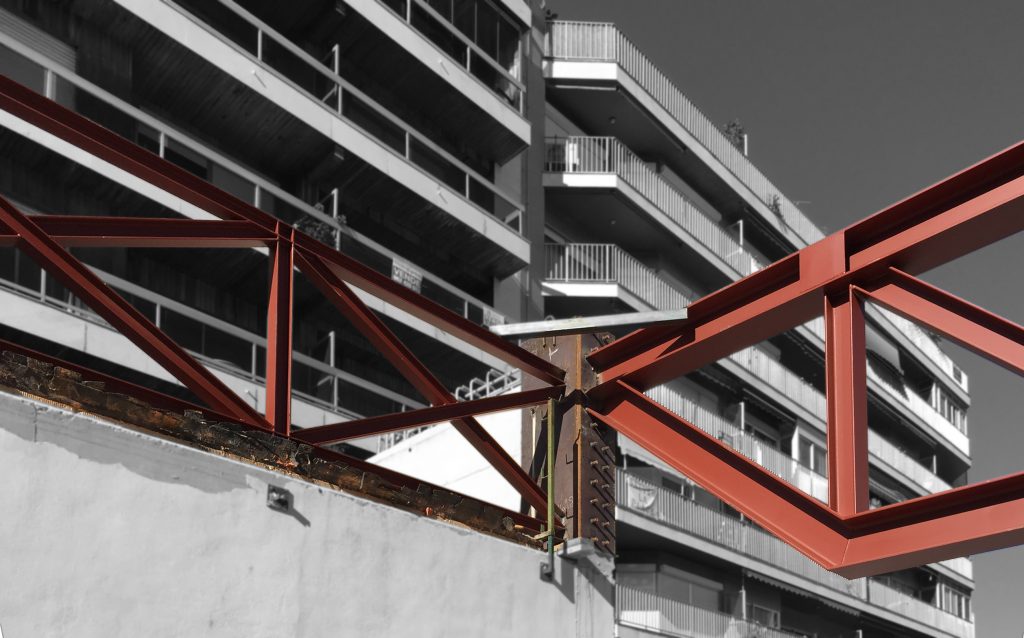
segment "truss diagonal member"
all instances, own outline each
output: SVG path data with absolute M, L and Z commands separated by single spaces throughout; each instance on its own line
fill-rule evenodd
M 311 258 L 315 257 L 339 279 L 357 287 L 402 310 L 515 367 L 547 384 L 558 385 L 564 383 L 565 372 L 551 363 L 500 337 L 433 301 L 415 293 L 365 265 L 301 233 L 296 238 L 297 247 Z
M 825 296 L 826 362 L 827 437 L 829 501 L 830 507 L 843 517 L 868 509 L 868 456 L 865 328 L 862 301 L 848 290 L 833 296 Z
M 32 220 L 23 214 L 4 198 L 0 197 L 0 220 L 20 237 L 19 247 L 26 252 L 45 270 L 87 303 L 97 313 L 211 407 L 246 423 L 260 427 L 267 427 L 265 419 L 137 310 L 104 283 L 80 261 L 47 236 Z
M 432 407 L 303 429 L 292 434 L 294 439 L 312 444 L 328 444 L 360 437 L 376 435 L 473 416 L 477 416 L 538 405 L 551 399 L 560 397 L 564 390 L 564 386 L 546 386 L 538 389 L 506 394 L 470 401 L 444 404 Z
M 599 405 L 586 408 L 592 417 L 625 435 L 675 469 L 693 480 L 826 568 L 835 569 L 841 562 L 847 546 L 847 539 L 842 521 L 823 504 L 782 480 L 625 383 L 618 381 L 618 392 Z
M 456 403 L 456 399 L 426 367 L 356 295 L 346 283 L 340 279 L 315 256 L 307 256 L 300 249 L 295 256 L 300 269 L 321 292 L 425 398 L 435 405 Z M 519 465 L 472 416 L 453 420 L 453 426 L 526 500 L 528 504 L 540 510 L 547 509 L 547 498 L 544 492 Z
M 229 194 L 203 179 L 137 145 L 91 120 L 74 112 L 18 83 L 0 74 L 0 108 L 88 152 L 98 158 L 132 174 L 222 219 L 246 220 L 272 232 L 276 221 L 274 217 Z
M 883 285 L 863 291 L 872 300 L 909 319 L 925 325 L 953 341 L 1018 374 L 1024 374 L 1024 327 L 988 311 L 960 298 L 896 269 L 890 269 L 890 276 Z

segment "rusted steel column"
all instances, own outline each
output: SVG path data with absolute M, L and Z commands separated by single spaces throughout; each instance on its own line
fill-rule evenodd
M 589 538 L 598 548 L 610 553 L 615 552 L 615 476 L 616 436 L 615 431 L 591 419 L 585 410 L 585 392 L 596 385 L 596 375 L 585 358 L 590 351 L 610 341 L 611 337 L 586 334 L 532 339 L 520 344 L 528 351 L 566 370 L 566 400 L 556 405 L 555 455 L 553 460 L 555 504 L 565 513 L 564 523 L 567 538 Z M 523 411 L 523 465 L 541 485 L 545 477 L 547 422 L 546 406 Z M 532 389 L 541 385 L 535 379 L 525 377 L 523 390 Z

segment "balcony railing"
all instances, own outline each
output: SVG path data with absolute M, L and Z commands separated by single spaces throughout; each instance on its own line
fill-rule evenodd
M 874 580 L 868 580 L 868 593 L 871 603 L 911 618 L 955 636 L 974 636 L 974 624 L 970 621 L 951 614 L 925 601 L 907 595 Z
M 438 50 L 458 64 L 485 87 L 508 103 L 512 108 L 521 113 L 524 107 L 525 86 L 521 80 L 521 42 L 516 38 L 517 47 L 492 55 L 485 51 L 452 22 L 451 16 L 446 16 L 423 0 L 376 0 L 396 14 L 424 37 L 435 45 Z M 514 30 L 518 33 L 518 28 L 510 26 Z M 505 65 L 498 61 L 503 58 Z
M 823 237 L 822 231 L 770 182 L 709 118 L 702 113 L 633 43 L 612 24 L 606 23 L 567 21 L 554 21 L 550 24 L 546 42 L 546 56 L 558 60 L 614 62 L 691 134 L 728 170 L 747 186 L 757 198 L 780 217 L 780 221 L 788 227 L 807 244 L 813 243 Z
M 874 371 L 869 364 L 867 377 L 881 387 L 886 395 L 903 405 L 910 411 L 918 416 L 944 438 L 952 443 L 966 455 L 969 451 L 969 441 L 967 435 L 933 407 L 929 402 L 910 390 L 903 388 L 895 387 Z
M 659 309 L 679 309 L 688 307 L 693 295 L 681 292 L 658 277 L 656 273 L 614 244 L 546 244 L 546 280 L 573 283 L 615 283 L 654 308 Z
M 827 413 L 826 397 L 814 387 L 758 349 L 751 347 L 732 354 L 729 358 L 772 387 L 798 403 L 821 421 L 825 421 Z M 951 488 L 948 483 L 873 431 L 869 430 L 869 451 L 894 469 L 911 479 L 922 488 L 930 492 L 942 491 Z M 925 401 L 912 392 L 902 392 L 889 385 L 868 366 L 868 378 L 876 380 L 887 394 L 929 423 L 955 444 L 964 437 Z
M 658 386 L 646 392 L 649 397 L 711 435 L 727 443 L 742 455 L 760 465 L 765 469 L 823 502 L 828 501 L 828 486 L 827 479 L 801 464 L 795 459 L 742 431 L 732 422 L 697 405 L 684 396 L 665 386 Z
M 422 279 L 419 292 L 450 310 L 481 324 L 506 322 L 506 318 L 491 307 L 460 290 L 443 279 L 407 261 L 394 252 L 339 222 L 341 213 L 336 190 L 316 204 L 311 204 L 296 197 L 266 179 L 175 128 L 127 103 L 58 64 L 45 64 L 45 60 L 16 41 L 0 34 L 0 46 L 5 46 L 24 59 L 23 67 L 37 69 L 38 83 L 34 88 L 47 92 L 47 96 L 161 156 L 174 161 L 168 150 L 184 149 L 209 167 L 208 180 L 240 199 L 299 227 L 309 224 L 319 225 L 333 235 L 328 242 L 338 242 L 343 235 L 358 244 L 356 258 L 384 274 L 392 275 L 396 261 L 415 268 Z M 87 110 L 81 107 L 82 102 L 89 105 Z
M 503 192 L 499 187 L 421 133 L 339 75 L 338 70 L 311 55 L 247 11 L 229 0 L 208 1 L 190 0 L 162 0 L 167 4 L 186 12 L 220 39 L 232 45 L 239 54 L 249 59 L 255 67 L 272 73 L 331 112 L 338 118 L 376 140 L 395 154 L 435 179 L 448 190 L 482 211 L 504 222 L 523 210 L 522 204 Z
M 930 604 L 866 579 L 848 580 L 824 569 L 776 537 L 750 524 L 706 507 L 675 493 L 620 469 L 617 476 L 616 487 L 618 506 L 732 551 L 739 553 L 833 590 L 859 599 L 869 605 L 890 611 L 960 638 L 974 638 L 974 626 L 972 622 L 956 617 Z
M 768 471 L 823 502 L 828 502 L 828 485 L 827 478 L 810 469 L 795 459 L 742 431 L 731 421 L 695 404 L 686 397 L 667 386 L 657 386 L 644 394 L 712 436 L 726 442 L 736 450 Z M 868 452 L 914 481 L 923 492 L 931 493 L 951 489 L 950 485 L 873 431 L 869 429 Z M 945 567 L 969 580 L 973 580 L 973 563 L 965 556 L 941 562 Z
M 798 635 L 772 628 L 716 611 L 701 608 L 657 595 L 653 593 L 616 584 L 615 603 L 616 620 L 620 625 L 638 628 L 663 635 L 684 638 L 721 638 L 755 636 L 762 638 L 804 638 Z
M 808 244 L 823 238 L 823 233 L 748 160 L 706 116 L 701 113 L 664 74 L 639 51 L 613 24 L 589 22 L 555 21 L 550 23 L 546 54 L 554 59 L 613 62 L 617 64 L 689 131 L 727 168 L 750 188 L 760 200 L 777 212 L 785 223 Z M 968 379 L 923 331 L 898 316 L 891 322 L 966 391 Z M 743 276 L 750 273 L 741 269 Z
M 578 137 L 549 138 L 546 143 L 546 155 L 545 172 L 580 174 L 612 174 L 619 177 L 701 244 L 717 255 L 743 277 L 763 266 L 756 259 L 700 209 L 618 140 L 611 137 Z
M 873 305 L 889 321 L 927 356 L 965 391 L 969 389 L 968 377 L 936 343 L 930 336 L 915 323 L 881 306 Z
M 208 366 L 251 381 L 262 381 L 266 354 L 266 337 L 250 331 L 105 272 L 94 270 L 103 280 L 157 326 L 183 347 L 195 355 Z M 314 356 L 296 351 L 293 355 L 293 389 L 296 395 L 311 403 L 352 418 L 360 416 L 345 405 L 345 398 L 356 394 L 371 395 L 388 411 L 397 411 L 424 407 L 422 403 L 336 367 Z M 17 251 L 3 265 L 0 274 L 0 287 L 37 302 L 58 308 L 97 325 L 108 326 L 107 322 L 86 307 L 65 288 Z

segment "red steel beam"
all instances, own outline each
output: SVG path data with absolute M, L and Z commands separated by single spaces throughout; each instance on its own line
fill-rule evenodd
M 270 287 L 268 303 L 266 378 L 266 416 L 275 433 L 287 437 L 291 430 L 293 325 L 294 289 L 293 273 L 294 267 L 294 229 L 287 232 L 280 223 L 277 230 L 278 240 L 271 246 L 270 273 Z
M 825 296 L 827 430 L 827 448 L 834 453 L 829 454 L 829 504 L 840 515 L 849 516 L 868 509 L 868 443 L 865 326 L 862 303 L 855 294 L 848 291 L 843 295 Z
M 883 285 L 869 289 L 862 289 L 861 294 L 903 316 L 923 324 L 953 341 L 983 356 L 1014 373 L 1024 374 L 1024 329 L 1019 325 L 893 268 L 890 277 Z
M 548 384 L 559 385 L 564 383 L 565 372 L 549 362 L 515 345 L 446 308 L 419 295 L 359 262 L 344 255 L 305 235 L 298 235 L 296 242 L 308 255 L 315 255 L 338 278 L 398 308 L 499 359 Z
M 620 391 L 598 406 L 587 408 L 588 413 L 594 418 L 628 437 L 676 470 L 691 478 L 720 498 L 736 508 L 823 566 L 831 567 L 840 562 L 847 546 L 846 528 L 825 505 L 793 487 L 741 455 L 723 442 L 701 430 L 622 381 L 617 381 Z
M 360 437 L 376 435 L 473 416 L 477 416 L 538 405 L 560 397 L 564 390 L 564 386 L 546 386 L 538 389 L 500 395 L 477 400 L 443 404 L 427 408 L 302 429 L 293 433 L 292 438 L 311 444 L 329 444 Z
M 265 425 L 263 418 L 229 389 L 215 376 L 169 338 L 136 309 L 114 292 L 88 268 L 55 242 L 27 216 L 20 212 L 4 198 L 0 197 L 0 221 L 19 235 L 19 248 L 25 251 L 46 271 L 64 284 L 96 312 L 211 407 L 251 425 Z
M 820 312 L 821 296 L 853 284 L 864 285 L 893 267 L 914 275 L 956 259 L 1024 229 L 1024 144 L 1019 144 L 935 186 L 820 241 L 689 306 L 686 324 L 668 333 L 660 330 L 640 330 L 600 349 L 588 357 L 605 382 L 620 378 L 644 390 L 699 368 L 741 348 L 746 347 L 809 320 Z
M 374 346 L 428 401 L 435 405 L 455 403 L 456 399 L 443 385 L 392 332 L 355 294 L 352 290 L 314 255 L 307 255 L 302 251 L 297 251 L 296 260 L 302 272 Z M 540 511 L 547 509 L 547 496 L 540 487 L 472 416 L 453 420 L 453 426 L 525 499 L 532 506 Z
M 57 243 L 64 247 L 218 248 L 252 248 L 265 246 L 277 239 L 274 235 L 246 221 L 198 220 L 175 218 L 147 218 L 37 215 L 30 218 Z M 14 247 L 17 241 L 17 234 L 7 228 L 0 230 L 0 247 Z

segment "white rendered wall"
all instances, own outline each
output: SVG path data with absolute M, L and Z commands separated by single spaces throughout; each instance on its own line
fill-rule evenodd
M 268 637 L 391 637 L 534 636 L 567 637 L 612 636 L 611 582 L 587 564 L 577 569 L 559 558 L 554 583 L 541 582 L 537 573 L 541 552 L 464 528 L 430 519 L 184 446 L 95 418 L 9 395 L 0 395 L 0 476 L 5 490 L 3 523 L 0 527 L 0 626 L 6 638 L 69 636 L 77 638 L 211 636 Z M 294 494 L 295 516 L 271 510 L 265 504 L 268 483 L 285 488 Z
M 369 460 L 373 463 L 515 511 L 519 512 L 521 497 L 466 440 L 450 423 L 442 423 L 398 443 Z M 478 421 L 514 460 L 521 459 L 521 410 L 513 410 L 479 417 Z

